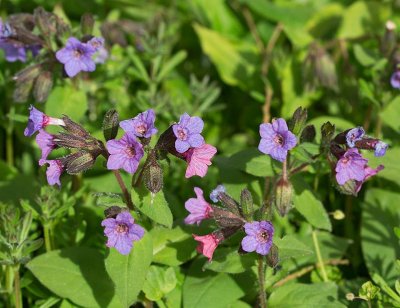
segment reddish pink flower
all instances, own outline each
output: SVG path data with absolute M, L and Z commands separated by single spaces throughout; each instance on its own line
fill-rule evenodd
M 212 233 L 204 236 L 193 235 L 194 239 L 199 242 L 199 243 L 197 247 L 197 251 L 205 256 L 209 259 L 209 262 L 211 262 L 213 255 L 213 254 L 219 243 L 222 239 L 216 236 L 216 234 Z
M 212 157 L 217 153 L 217 149 L 213 146 L 208 144 L 204 144 L 197 148 L 191 148 L 184 154 L 188 163 L 188 166 L 186 170 L 185 177 L 189 178 L 195 175 L 197 175 L 201 177 L 205 176 L 208 170 L 208 166 L 212 165 L 211 161 Z

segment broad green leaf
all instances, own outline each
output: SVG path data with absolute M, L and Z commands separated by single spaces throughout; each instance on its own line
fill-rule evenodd
M 400 131 L 400 122 L 398 118 L 398 116 L 400 113 L 400 96 L 397 96 L 381 111 L 380 116 L 384 124 L 385 124 L 390 127 L 396 131 Z
M 255 59 L 257 59 L 255 46 L 244 43 L 236 43 L 223 36 L 219 33 L 196 24 L 195 23 L 194 28 L 200 40 L 203 51 L 209 56 L 216 67 L 223 81 L 230 85 L 245 87 L 250 84 L 252 75 L 255 71 L 256 66 Z M 253 60 L 249 60 L 249 57 L 254 58 Z
M 156 222 L 171 228 L 173 221 L 173 217 L 170 209 L 166 200 L 165 199 L 163 191 L 153 194 L 148 191 L 144 189 L 132 189 L 132 199 L 136 207 L 144 214 Z
M 209 271 L 202 271 L 202 266 L 203 260 L 200 259 L 193 263 L 184 282 L 183 289 L 183 307 L 203 307 L 224 308 L 233 303 L 244 295 L 244 292 L 228 274 L 222 273 L 216 273 Z
M 58 118 L 64 114 L 69 116 L 73 121 L 79 121 L 83 116 L 88 108 L 87 103 L 87 98 L 85 93 L 83 90 L 75 88 L 70 84 L 66 84 L 64 85 L 55 87 L 50 94 L 46 103 L 46 113 L 50 116 Z
M 115 249 L 110 249 L 109 253 L 105 261 L 105 267 L 115 286 L 115 293 L 124 307 L 128 307 L 136 301 L 139 293 L 142 288 L 150 265 L 152 260 L 152 242 L 150 234 L 146 234 L 141 240 L 134 242 L 134 246 L 129 255 L 122 255 Z
M 205 264 L 204 268 L 217 272 L 232 273 L 232 274 L 245 272 L 255 264 L 256 254 L 250 254 L 242 255 L 238 254 L 237 249 L 232 250 L 231 248 L 219 248 L 214 253 L 212 262 Z
M 294 258 L 301 257 L 312 254 L 314 253 L 313 249 L 309 248 L 309 247 L 299 240 L 293 235 L 287 235 L 282 238 L 278 238 L 274 239 L 274 244 L 278 247 L 279 251 L 279 258 L 282 260 L 290 258 Z
M 301 284 L 300 283 L 286 284 L 273 291 L 268 300 L 268 307 L 275 308 L 284 308 L 288 307 L 305 308 L 313 307 L 336 308 L 347 307 L 338 301 L 338 288 L 336 284 L 332 282 L 327 283 Z
M 337 3 L 328 3 L 325 5 L 321 5 L 319 10 L 307 21 L 306 27 L 310 34 L 317 38 L 321 38 L 330 37 L 337 32 L 337 29 L 340 24 L 341 19 L 343 12 L 345 9 L 341 4 Z
M 370 50 L 363 48 L 361 45 L 357 44 L 353 46 L 354 54 L 359 63 L 364 66 L 370 66 L 376 63 L 377 59 L 374 55 L 372 55 Z
M 62 298 L 66 298 L 81 306 L 88 307 L 97 307 L 101 306 L 114 307 L 118 307 L 118 302 L 114 296 L 114 289 L 111 281 L 104 267 L 104 258 L 99 252 L 91 248 L 85 247 L 74 247 L 53 251 L 40 255 L 29 262 L 27 267 L 41 283 L 54 293 Z
M 143 291 L 148 299 L 155 301 L 161 300 L 164 296 L 172 291 L 175 287 L 177 283 L 177 279 L 175 273 L 174 268 L 170 267 L 169 268 L 165 268 L 158 266 L 151 266 L 147 274 L 145 282 L 143 286 Z
M 196 255 L 196 250 L 197 242 L 192 239 L 191 232 L 186 231 L 181 227 L 179 226 L 172 229 L 169 229 L 160 226 L 153 228 L 150 232 L 153 239 L 153 262 L 154 262 L 171 266 L 177 266 L 187 261 Z
M 400 194 L 385 190 L 375 189 L 369 189 L 366 195 L 365 200 L 362 206 L 361 240 L 363 255 L 369 272 L 371 276 L 376 273 L 383 277 L 388 284 L 393 286 L 399 274 L 395 266 L 395 260 L 400 258 L 400 246 L 399 241 L 393 231 L 394 227 L 400 226 L 400 215 L 397 206 L 399 204 Z

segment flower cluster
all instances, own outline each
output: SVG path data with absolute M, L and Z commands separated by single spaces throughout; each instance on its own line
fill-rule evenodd
M 196 198 L 191 198 L 186 201 L 185 207 L 190 213 L 184 220 L 186 224 L 195 224 L 199 225 L 204 219 L 214 219 L 218 227 L 218 229 L 211 233 L 203 236 L 197 235 L 193 235 L 194 239 L 199 242 L 197 247 L 197 251 L 207 257 L 211 262 L 215 250 L 221 242 L 243 229 L 246 234 L 241 243 L 241 247 L 244 252 L 251 252 L 255 251 L 259 254 L 264 255 L 268 255 L 272 246 L 272 239 L 274 231 L 273 225 L 268 221 L 252 221 L 251 215 L 252 202 L 244 202 L 242 197 L 242 204 L 239 206 L 237 202 L 228 195 L 224 186 L 220 185 L 210 193 L 210 198 L 214 203 L 221 202 L 224 206 L 224 208 L 209 203 L 204 199 L 203 192 L 200 188 L 195 187 Z M 247 222 L 242 212 L 241 207 L 245 207 L 250 214 L 247 218 L 251 221 Z M 242 195 L 251 196 L 249 190 L 243 190 Z
M 362 156 L 359 150 L 373 150 L 375 156 L 380 157 L 385 155 L 388 145 L 381 140 L 369 137 L 365 135 L 365 130 L 361 127 L 357 127 L 338 134 L 331 142 L 330 151 L 337 159 L 335 167 L 335 176 L 337 183 L 341 186 L 341 190 L 350 194 L 357 195 L 365 181 L 379 172 L 385 167 L 381 165 L 374 169 L 368 166 L 368 160 Z

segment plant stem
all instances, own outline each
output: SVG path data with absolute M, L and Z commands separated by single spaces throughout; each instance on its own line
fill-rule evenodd
M 266 294 L 265 289 L 265 267 L 264 256 L 261 256 L 261 254 L 258 258 L 258 272 L 259 292 L 259 307 L 262 308 L 266 308 L 267 306 Z
M 6 157 L 7 163 L 11 166 L 15 165 L 14 164 L 14 156 L 13 145 L 12 132 L 7 131 L 6 138 Z
M 6 266 L 5 271 L 5 288 L 6 292 L 10 294 L 12 293 L 13 285 L 13 274 L 14 274 L 11 266 Z
M 120 187 L 122 191 L 127 205 L 130 210 L 134 210 L 134 206 L 129 192 L 120 174 L 119 170 L 114 170 L 114 174 Z
M 43 228 L 44 232 L 44 236 L 45 246 L 46 252 L 48 252 L 52 250 L 52 244 L 50 230 L 48 226 L 49 225 L 44 225 Z
M 19 267 L 17 267 L 14 272 L 14 287 L 15 303 L 15 307 L 18 308 L 22 308 L 22 300 L 20 282 Z
M 315 230 L 312 231 L 312 236 L 315 249 L 317 256 L 318 261 L 318 265 L 321 269 L 322 277 L 325 283 L 329 281 L 328 278 L 325 268 L 323 260 L 321 254 L 317 237 L 317 234 Z

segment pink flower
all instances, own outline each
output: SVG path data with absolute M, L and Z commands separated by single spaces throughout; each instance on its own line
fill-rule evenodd
M 203 192 L 200 188 L 196 187 L 195 186 L 194 190 L 196 194 L 197 198 L 192 198 L 188 199 L 185 203 L 185 208 L 191 213 L 185 218 L 184 222 L 187 224 L 192 224 L 197 223 L 198 226 L 202 220 L 205 219 L 210 218 L 210 214 L 211 214 L 213 210 L 209 203 L 205 200 L 203 196 Z
M 218 245 L 222 239 L 217 237 L 216 234 L 212 233 L 204 236 L 193 235 L 194 239 L 199 242 L 199 243 L 197 247 L 197 251 L 205 256 L 209 259 L 209 262 L 211 262 L 213 254 Z
M 195 175 L 197 175 L 201 177 L 205 176 L 208 170 L 208 166 L 212 165 L 211 161 L 212 157 L 217 153 L 217 149 L 213 146 L 208 144 L 204 144 L 197 148 L 190 148 L 185 154 L 185 158 L 188 163 L 188 166 L 186 170 L 185 177 L 189 178 Z
M 375 175 L 379 172 L 384 169 L 384 167 L 383 165 L 379 165 L 376 169 L 374 169 L 368 166 L 366 166 L 364 170 L 365 174 L 364 179 L 361 181 L 357 181 L 356 183 L 355 190 L 357 194 L 361 189 L 362 185 L 366 180 Z

